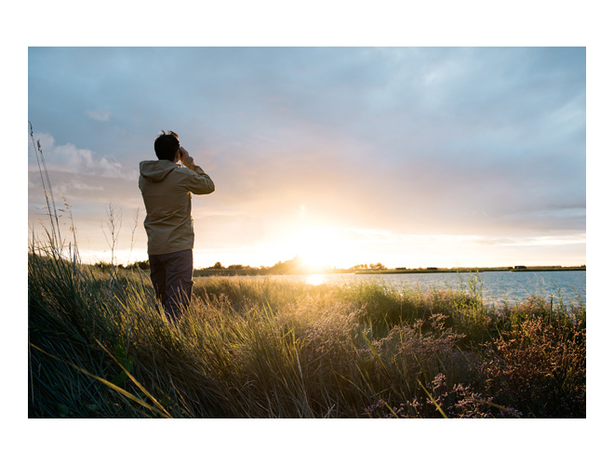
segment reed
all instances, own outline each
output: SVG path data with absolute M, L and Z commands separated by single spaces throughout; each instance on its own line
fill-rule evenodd
M 80 264 L 37 245 L 29 253 L 29 407 L 31 417 L 216 417 L 253 418 L 372 417 L 585 416 L 585 309 L 553 309 L 559 318 L 544 318 L 542 301 L 531 300 L 497 313 L 481 306 L 488 318 L 475 318 L 477 302 L 461 291 L 407 289 L 399 291 L 372 282 L 354 285 L 312 285 L 275 279 L 203 278 L 196 281 L 192 305 L 175 327 L 164 320 L 148 279 L 141 270 L 106 270 Z M 482 326 L 473 336 L 464 330 Z M 539 372 L 539 383 L 530 388 Z

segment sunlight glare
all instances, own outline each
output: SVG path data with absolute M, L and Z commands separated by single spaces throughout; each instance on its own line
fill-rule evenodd
M 305 282 L 308 284 L 315 286 L 322 284 L 324 281 L 324 279 L 322 275 L 317 274 L 315 275 L 311 275 L 307 277 Z
M 291 246 L 297 255 L 301 257 L 308 266 L 319 269 L 330 267 L 335 267 L 344 266 L 346 262 L 350 261 L 355 258 L 349 249 L 348 244 L 341 233 L 331 228 L 312 228 L 299 232 L 291 241 Z

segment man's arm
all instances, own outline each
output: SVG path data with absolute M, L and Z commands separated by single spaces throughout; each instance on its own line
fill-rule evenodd
M 180 160 L 184 166 L 188 168 L 196 174 L 196 176 L 189 176 L 189 184 L 188 186 L 189 190 L 195 194 L 208 194 L 214 192 L 215 188 L 214 184 L 210 177 L 203 171 L 201 167 L 195 164 L 194 160 L 184 148 L 180 146 Z

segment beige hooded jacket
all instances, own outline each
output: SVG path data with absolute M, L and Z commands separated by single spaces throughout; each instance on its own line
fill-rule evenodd
M 189 168 L 184 168 L 169 160 L 144 161 L 140 163 L 139 187 L 142 194 L 147 213 L 144 223 L 148 238 L 148 255 L 159 255 L 191 249 L 194 245 L 194 238 L 193 221 L 191 215 L 191 193 L 198 194 L 211 194 L 215 189 L 214 183 L 206 173 L 199 167 L 193 164 L 193 160 L 190 156 L 185 162 Z

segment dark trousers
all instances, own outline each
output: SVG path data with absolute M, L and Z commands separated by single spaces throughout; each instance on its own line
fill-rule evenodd
M 160 255 L 149 255 L 150 274 L 153 286 L 157 296 L 162 303 L 166 317 L 173 322 L 177 321 L 182 312 L 190 303 L 192 290 L 193 256 L 192 249 Z

